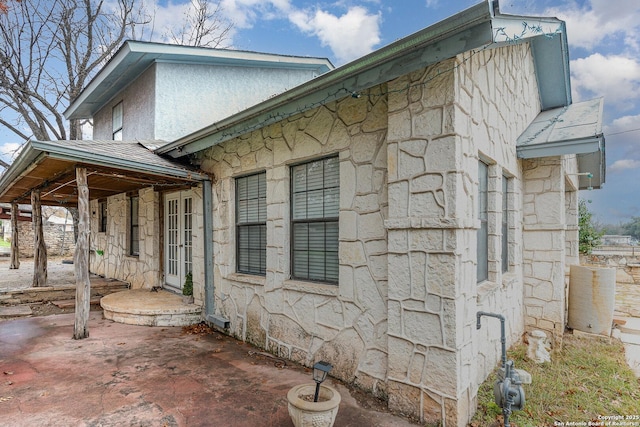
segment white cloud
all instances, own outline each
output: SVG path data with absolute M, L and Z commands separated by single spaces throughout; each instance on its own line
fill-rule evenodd
M 631 109 L 640 95 L 640 63 L 634 58 L 617 55 L 603 55 L 597 52 L 585 58 L 581 58 L 571 61 L 572 81 L 575 96 L 577 100 L 594 96 L 605 96 L 605 102 L 616 105 L 620 110 Z
M 607 168 L 609 172 L 615 173 L 620 172 L 625 170 L 640 169 L 640 160 L 625 159 L 615 161 L 612 165 Z
M 380 43 L 380 32 L 381 14 L 370 14 L 364 7 L 356 6 L 350 8 L 343 16 L 337 16 L 323 10 L 317 10 L 313 13 L 299 10 L 291 13 L 288 18 L 302 31 L 317 36 L 323 46 L 328 46 L 335 54 L 339 62 L 346 62 L 371 52 L 376 44 Z
M 288 13 L 292 8 L 290 0 L 222 0 L 221 5 L 224 14 L 239 28 L 251 28 L 257 20 L 261 19 L 265 20 L 276 19 L 286 19 Z
M 0 146 L 0 157 L 4 158 L 9 163 L 11 163 L 19 153 L 21 149 L 24 144 L 18 143 L 5 143 Z
M 640 32 L 640 2 L 629 0 L 592 0 L 581 6 L 575 1 L 565 3 L 560 7 L 549 8 L 544 13 L 548 16 L 555 16 L 567 22 L 568 42 L 573 46 L 590 49 L 605 42 L 614 37 L 621 37 L 629 43 L 626 47 L 637 46 L 638 37 Z

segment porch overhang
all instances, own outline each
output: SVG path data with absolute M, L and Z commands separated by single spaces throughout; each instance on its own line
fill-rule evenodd
M 517 144 L 517 153 L 519 158 L 526 159 L 568 155 L 576 155 L 578 160 L 579 184 L 579 189 L 596 189 L 601 188 L 605 181 L 606 170 L 605 157 L 605 139 L 602 128 L 603 98 L 599 98 L 541 112 L 518 139 Z
M 41 189 L 41 201 L 42 205 L 77 206 L 77 191 L 75 171 L 77 167 L 87 168 L 90 199 L 98 199 L 147 187 L 155 187 L 159 189 L 169 189 L 190 186 L 209 178 L 200 172 L 173 160 L 167 160 L 153 153 L 139 141 L 28 141 L 17 158 L 0 178 L 0 202 L 9 203 L 30 203 L 31 190 Z

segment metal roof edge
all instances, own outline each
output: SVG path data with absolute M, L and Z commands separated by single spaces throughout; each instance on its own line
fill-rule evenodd
M 604 135 L 600 134 L 592 137 L 580 138 L 570 140 L 558 141 L 551 141 L 542 143 L 516 146 L 516 149 L 518 158 L 526 159 L 546 157 L 557 156 L 569 154 L 585 154 L 597 152 L 603 150 L 604 140 Z
M 33 148 L 45 153 L 48 157 L 73 161 L 80 163 L 109 167 L 117 167 L 125 170 L 148 173 L 164 176 L 176 177 L 193 181 L 200 181 L 209 178 L 205 175 L 196 171 L 185 169 L 181 166 L 176 165 L 176 168 L 167 168 L 160 166 L 114 157 L 107 156 L 102 153 L 94 153 L 86 151 L 80 151 L 73 148 L 45 141 L 32 141 Z
M 475 46 L 466 45 L 462 51 L 458 45 L 458 51 L 447 56 L 443 54 L 439 60 L 447 59 L 460 53 L 492 42 L 490 21 L 493 17 L 493 6 L 485 1 L 401 39 L 294 88 L 290 90 L 199 130 L 160 147 L 156 152 L 177 157 L 198 151 L 203 148 L 183 149 L 188 145 L 242 122 L 253 120 L 287 104 L 307 98 L 318 97 L 318 94 L 327 89 L 342 86 L 342 96 L 336 98 L 354 95 L 346 87 L 346 82 L 391 62 L 414 50 L 427 47 L 454 35 L 487 23 L 488 36 L 487 40 L 478 40 Z M 382 82 L 366 79 L 366 84 L 370 87 Z M 396 77 L 386 73 L 384 82 Z M 322 99 L 328 99 L 327 93 L 322 93 Z M 285 118 L 278 115 L 277 119 Z M 314 103 L 306 103 L 307 106 Z
M 0 178 L 0 198 L 3 197 L 6 192 L 13 184 L 15 182 L 31 169 L 37 165 L 42 157 L 42 152 L 33 147 L 33 141 L 28 141 L 22 149 L 18 156 Z
M 236 50 L 176 45 L 130 40 L 126 40 L 106 64 L 93 78 L 77 97 L 72 101 L 63 114 L 68 119 L 73 119 L 74 115 L 80 108 L 112 73 L 130 57 L 135 59 L 135 63 L 142 61 L 148 61 L 146 68 L 155 62 L 163 60 L 158 57 L 165 55 L 182 55 L 186 58 L 190 56 L 203 58 L 200 62 L 182 61 L 186 63 L 200 63 L 205 64 L 228 60 L 254 62 L 269 64 L 280 64 L 292 68 L 304 68 L 313 69 L 321 75 L 335 68 L 328 58 L 322 58 Z M 168 62 L 180 62 L 177 58 Z

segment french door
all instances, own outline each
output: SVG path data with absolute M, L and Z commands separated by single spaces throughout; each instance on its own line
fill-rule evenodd
M 170 193 L 165 196 L 164 207 L 165 216 L 164 220 L 165 228 L 164 232 L 165 256 L 165 282 L 167 286 L 177 289 L 182 289 L 185 277 L 188 273 L 192 271 L 192 261 L 193 241 L 192 237 L 193 217 L 193 199 L 191 191 L 182 191 L 178 192 Z

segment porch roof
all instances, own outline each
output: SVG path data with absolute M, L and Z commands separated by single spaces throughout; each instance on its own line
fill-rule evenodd
M 573 154 L 577 154 L 579 171 L 579 189 L 601 188 L 605 181 L 605 138 L 602 130 L 603 98 L 598 98 L 582 102 L 563 107 L 541 112 L 518 139 L 517 144 L 517 153 L 520 158 L 535 158 Z
M 0 202 L 30 203 L 30 194 L 33 189 L 41 189 L 41 200 L 43 205 L 75 206 L 77 202 L 77 190 L 75 178 L 75 167 L 87 167 L 90 199 L 96 199 L 151 186 L 159 188 L 176 188 L 190 185 L 208 178 L 205 174 L 174 160 L 165 159 L 149 150 L 145 145 L 155 145 L 158 141 L 28 141 L 17 158 L 0 178 Z

